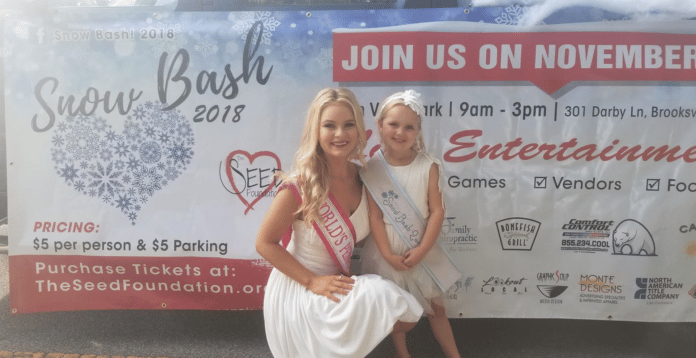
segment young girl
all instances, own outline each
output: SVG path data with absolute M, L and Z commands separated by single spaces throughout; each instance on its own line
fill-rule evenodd
M 385 100 L 377 116 L 377 123 L 382 145 L 382 152 L 375 155 L 364 168 L 361 174 L 370 194 L 370 227 L 374 240 L 367 243 L 364 250 L 363 271 L 367 273 L 376 273 L 394 282 L 415 296 L 425 308 L 434 335 L 447 357 L 460 357 L 443 303 L 443 293 L 462 275 L 436 244 L 444 219 L 444 207 L 439 181 L 440 173 L 439 162 L 424 152 L 421 122 L 424 112 L 423 106 L 419 100 L 420 95 L 412 90 L 393 94 Z M 408 357 L 404 332 L 394 332 L 392 336 L 398 357 Z M 419 221 L 415 218 L 407 218 L 408 206 L 412 207 L 413 217 L 420 217 L 422 234 L 417 233 L 410 220 Z M 394 213 L 403 216 L 394 218 Z M 431 255 L 431 260 L 426 259 L 426 255 Z

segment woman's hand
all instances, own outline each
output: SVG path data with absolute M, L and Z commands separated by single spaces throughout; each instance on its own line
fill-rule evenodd
M 404 260 L 403 262 L 407 267 L 412 268 L 419 263 L 420 263 L 427 253 L 421 245 L 417 247 L 413 248 L 408 251 L 404 254 Z
M 397 271 L 406 271 L 410 269 L 405 263 L 404 265 L 404 256 L 400 255 L 390 254 L 389 256 L 384 259 Z
M 342 275 L 332 275 L 328 276 L 316 276 L 311 279 L 307 287 L 309 290 L 316 294 L 324 296 L 337 303 L 341 301 L 333 294 L 338 294 L 347 295 L 352 288 L 355 280 L 350 277 Z

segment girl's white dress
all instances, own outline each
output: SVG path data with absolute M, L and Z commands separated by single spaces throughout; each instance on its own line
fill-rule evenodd
M 273 268 L 265 290 L 264 303 L 264 318 L 266 335 L 272 354 L 277 357 L 363 357 L 370 353 L 392 330 L 396 321 L 417 322 L 422 315 L 423 309 L 414 297 L 391 282 L 376 275 L 353 276 L 356 282 L 347 296 L 337 295 L 341 303 L 336 303 L 323 296 L 317 295 L 279 271 Z M 306 226 L 302 221 L 294 221 L 293 233 L 288 250 L 299 262 L 317 275 L 336 275 L 340 273 L 314 229 Z M 364 239 L 369 232 L 368 202 L 364 188 L 359 208 L 349 217 L 355 228 L 358 241 Z
M 417 265 L 407 271 L 397 271 L 382 257 L 373 239 L 369 239 L 364 246 L 363 253 L 362 272 L 377 274 L 394 282 L 415 296 L 424 308 L 426 313 L 432 313 L 431 301 L 443 306 L 443 292 L 421 265 Z M 405 190 L 419 210 L 423 218 L 427 221 L 430 214 L 427 195 L 430 169 L 433 163 L 440 165 L 439 161 L 420 151 L 410 164 L 403 166 L 389 166 L 395 175 L 400 184 Z M 388 220 L 384 215 L 384 222 L 392 253 L 402 255 L 410 249 L 408 247 Z

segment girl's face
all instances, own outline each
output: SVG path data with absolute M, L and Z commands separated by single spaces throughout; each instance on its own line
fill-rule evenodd
M 387 111 L 379 127 L 381 138 L 387 151 L 402 152 L 410 151 L 411 147 L 415 144 L 421 129 L 418 115 L 406 105 L 398 104 Z
M 352 159 L 350 157 L 353 153 L 357 145 L 358 133 L 358 129 L 355 117 L 351 108 L 346 105 L 337 103 L 333 103 L 326 106 L 321 113 L 320 121 L 319 143 L 328 159 L 329 157 Z

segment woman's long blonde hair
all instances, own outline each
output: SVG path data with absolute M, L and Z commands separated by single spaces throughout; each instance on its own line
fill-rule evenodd
M 300 145 L 294 160 L 295 170 L 283 179 L 294 182 L 300 192 L 302 202 L 296 214 L 301 215 L 304 222 L 308 224 L 315 220 L 319 219 L 319 209 L 328 197 L 330 180 L 328 165 L 319 142 L 320 122 L 322 112 L 328 105 L 339 104 L 347 106 L 353 113 L 358 131 L 358 137 L 357 144 L 351 159 L 355 159 L 364 163 L 364 150 L 366 146 L 366 134 L 362 110 L 354 94 L 346 88 L 327 88 L 322 90 L 317 94 L 309 108 Z

